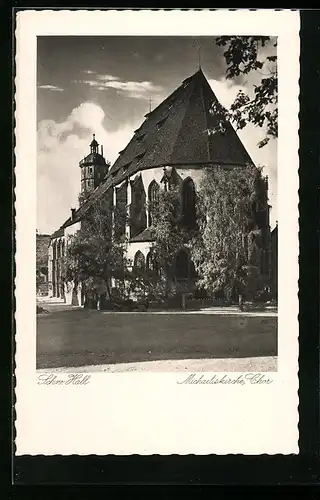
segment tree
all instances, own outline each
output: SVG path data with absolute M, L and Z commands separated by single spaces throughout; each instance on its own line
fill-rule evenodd
M 259 196 L 257 188 L 262 172 L 251 164 L 245 167 L 235 167 L 231 168 L 211 167 L 206 169 L 199 189 L 197 206 L 200 232 L 193 240 L 191 247 L 192 258 L 199 277 L 198 287 L 204 289 L 211 294 L 218 292 L 223 292 L 226 298 L 230 301 L 235 291 L 253 297 L 261 286 L 260 264 L 261 258 L 260 230 L 256 222 L 254 208 Z
M 154 265 L 153 280 L 151 280 L 153 288 L 158 288 L 158 294 L 162 286 L 164 295 L 168 296 L 169 290 L 169 286 L 174 274 L 174 266 L 177 253 L 189 240 L 191 233 L 185 230 L 181 223 L 181 209 L 180 192 L 178 187 L 173 186 L 168 189 L 159 191 L 158 197 L 149 208 L 152 215 L 152 223 L 151 230 L 154 241 L 151 251 L 152 258 Z
M 152 269 L 146 268 L 148 267 L 141 268 L 134 266 L 133 267 L 130 273 L 128 273 L 126 282 L 127 284 L 127 289 L 128 297 L 133 294 L 139 301 L 147 297 L 152 298 L 162 297 L 164 288 L 163 283 L 160 276 Z
M 64 282 L 82 283 L 87 291 L 93 292 L 97 290 L 97 287 L 105 287 L 107 297 L 111 298 L 111 288 L 110 286 L 111 278 L 121 279 L 125 277 L 123 271 L 125 264 L 125 249 L 126 243 L 124 239 L 120 241 L 115 241 L 113 237 L 113 210 L 110 196 L 102 200 L 92 201 L 81 221 L 81 228 L 75 235 L 70 237 L 67 247 L 63 275 Z
M 48 249 L 50 242 L 50 236 L 48 235 L 39 234 L 37 230 L 36 237 L 36 280 L 38 285 L 42 283 L 42 275 L 48 276 Z
M 225 48 L 224 56 L 227 64 L 227 71 L 226 75 L 227 79 L 233 79 L 240 76 L 244 76 L 254 72 L 261 76 L 259 85 L 254 85 L 254 95 L 251 96 L 240 90 L 229 111 L 218 103 L 214 103 L 211 112 L 222 119 L 218 121 L 217 127 L 213 131 L 219 130 L 219 122 L 225 120 L 234 122 L 237 129 L 242 129 L 249 123 L 266 129 L 266 135 L 264 139 L 259 142 L 259 147 L 265 146 L 272 138 L 276 138 L 278 133 L 278 110 L 277 105 L 278 95 L 277 72 L 277 56 L 275 52 L 267 56 L 262 56 L 259 50 L 266 47 L 274 49 L 276 46 L 276 40 L 268 36 L 224 36 L 216 38 L 215 43 Z

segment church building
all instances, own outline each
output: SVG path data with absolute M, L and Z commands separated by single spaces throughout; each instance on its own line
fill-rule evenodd
M 81 192 L 90 197 L 76 209 L 72 209 L 70 216 L 58 230 L 52 234 L 49 249 L 49 295 L 71 302 L 72 293 L 67 291 L 61 279 L 61 266 L 68 236 L 73 234 L 80 228 L 81 220 L 87 209 L 93 201 L 105 198 L 114 206 L 130 214 L 125 223 L 118 225 L 118 230 L 127 236 L 129 242 L 127 251 L 133 265 L 147 266 L 152 245 L 152 237 L 150 229 L 152 217 L 147 208 L 160 189 L 165 189 L 172 183 L 180 187 L 182 212 L 186 225 L 192 228 L 196 217 L 195 203 L 197 190 L 204 168 L 212 166 L 231 167 L 240 167 L 253 162 L 231 124 L 227 122 L 222 123 L 220 118 L 211 111 L 215 103 L 219 104 L 203 72 L 200 68 L 195 74 L 185 79 L 179 87 L 157 107 L 145 115 L 144 120 L 140 127 L 133 132 L 133 137 L 110 168 L 104 157 L 103 151 L 94 136 L 90 146 L 90 154 L 80 161 Z M 261 225 L 262 239 L 264 243 L 264 251 L 262 271 L 266 276 L 270 273 L 270 238 L 268 192 L 268 178 L 263 181 L 264 191 L 261 201 L 263 214 Z M 194 271 L 187 249 L 177 249 L 177 282 L 191 282 L 194 278 Z M 79 295 L 79 302 L 83 301 Z

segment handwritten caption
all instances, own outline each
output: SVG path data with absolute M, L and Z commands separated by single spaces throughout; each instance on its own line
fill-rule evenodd
M 233 376 L 228 374 L 221 375 L 214 374 L 209 376 L 207 375 L 191 373 L 183 379 L 177 381 L 177 384 L 195 384 L 210 384 L 215 385 L 219 384 L 226 385 L 238 385 L 243 386 L 248 384 L 261 385 L 268 385 L 273 383 L 274 379 L 271 378 L 263 373 L 245 373 L 237 374 Z M 69 385 L 83 386 L 90 383 L 91 376 L 90 374 L 76 373 L 78 374 L 71 373 L 62 377 L 52 373 L 44 373 L 40 375 L 39 374 L 37 382 L 40 385 L 60 385 L 58 386 Z
M 198 375 L 193 373 L 189 375 L 181 381 L 177 381 L 178 384 L 210 384 L 217 385 L 215 384 L 232 385 L 239 385 L 243 386 L 247 384 L 269 385 L 275 381 L 271 378 L 267 377 L 264 373 L 250 373 L 238 374 L 234 376 L 230 375 L 219 375 L 215 374 L 209 377 L 202 375 Z
M 62 378 L 57 375 L 50 373 L 46 373 L 38 376 L 38 381 L 36 382 L 40 385 L 78 385 L 76 386 L 83 385 L 87 385 L 90 381 L 91 375 L 85 374 L 68 374 L 67 377 Z

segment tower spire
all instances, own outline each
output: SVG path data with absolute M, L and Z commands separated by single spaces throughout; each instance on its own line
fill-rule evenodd
M 93 134 L 93 139 L 90 145 L 91 153 L 98 153 L 98 147 L 99 145 L 95 138 L 95 134 Z

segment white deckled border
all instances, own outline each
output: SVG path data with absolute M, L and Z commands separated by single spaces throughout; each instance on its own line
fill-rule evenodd
M 299 21 L 299 12 L 263 10 L 213 11 L 22 11 L 17 14 L 16 141 L 16 302 L 16 407 L 17 455 L 122 454 L 283 454 L 298 453 L 298 199 Z M 81 386 L 53 386 L 37 385 L 36 366 L 35 266 L 36 244 L 36 37 L 40 35 L 139 35 L 204 36 L 241 35 L 278 35 L 279 95 L 278 188 L 279 256 L 279 369 L 271 385 L 222 386 L 204 385 L 178 385 L 176 380 L 182 380 L 175 373 L 93 374 L 89 385 Z

